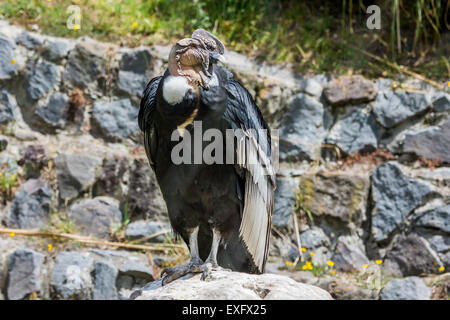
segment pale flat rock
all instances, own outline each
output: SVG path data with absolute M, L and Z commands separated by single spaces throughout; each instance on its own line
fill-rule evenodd
M 246 300 L 332 300 L 331 295 L 326 291 L 318 287 L 301 283 L 294 280 L 286 276 L 271 274 L 266 274 L 258 275 L 227 271 L 213 271 L 210 276 L 204 281 L 200 280 L 200 273 L 186 279 L 179 279 L 162 287 L 160 280 L 148 284 L 141 290 L 133 293 L 132 298 L 136 297 L 136 300 Z

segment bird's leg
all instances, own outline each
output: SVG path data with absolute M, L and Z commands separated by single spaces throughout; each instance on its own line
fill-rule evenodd
M 213 229 L 213 238 L 210 252 L 204 264 L 200 266 L 200 269 L 202 273 L 201 280 L 205 280 L 210 274 L 212 270 L 216 270 L 223 269 L 218 265 L 217 260 L 217 254 L 219 246 L 221 240 L 221 236 L 218 230 L 214 228 Z
M 191 233 L 189 237 L 189 241 L 190 255 L 191 255 L 190 260 L 179 264 L 173 267 L 169 268 L 165 268 L 161 273 L 162 281 L 162 285 L 169 283 L 187 274 L 193 272 L 204 272 L 200 268 L 203 264 L 203 262 L 199 255 L 198 242 L 198 235 L 199 227 L 196 227 Z

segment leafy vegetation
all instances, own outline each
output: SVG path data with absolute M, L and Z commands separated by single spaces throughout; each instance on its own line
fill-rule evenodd
M 224 0 L 220 1 L 206 0 L 123 0 L 119 1 L 103 0 L 3 0 L 0 10 L 1 14 L 15 23 L 30 26 L 37 24 L 43 32 L 60 36 L 78 37 L 85 34 L 102 40 L 113 41 L 132 46 L 140 44 L 171 43 L 176 39 L 187 36 L 196 28 L 204 28 L 218 35 L 229 48 L 266 61 L 291 63 L 294 69 L 300 72 L 355 73 L 361 73 L 370 76 L 386 75 L 390 72 L 400 72 L 397 68 L 386 67 L 363 53 L 363 50 L 394 63 L 408 66 L 412 70 L 434 79 L 445 80 L 450 79 L 449 45 L 449 8 L 450 0 L 406 0 L 384 1 L 344 0 L 339 1 L 251 0 Z M 72 30 L 65 27 L 68 18 L 67 7 L 72 4 L 79 5 L 83 14 L 80 28 Z M 370 15 L 365 11 L 373 3 L 381 8 L 381 30 L 369 30 L 365 24 Z

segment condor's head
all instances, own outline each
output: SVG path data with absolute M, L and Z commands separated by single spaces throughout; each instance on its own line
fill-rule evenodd
M 219 61 L 223 61 L 224 46 L 220 40 L 208 32 L 202 29 L 198 29 L 193 33 L 191 37 L 180 40 L 173 46 L 169 55 L 168 64 L 168 69 L 170 76 L 165 79 L 163 94 L 166 101 L 170 104 L 179 104 L 189 93 L 197 95 L 199 86 L 207 90 L 212 85 L 217 85 L 217 78 L 214 74 L 213 69 L 213 65 Z

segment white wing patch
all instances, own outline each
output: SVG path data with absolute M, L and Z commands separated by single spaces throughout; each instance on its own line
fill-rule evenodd
M 243 216 L 240 228 L 240 234 L 247 248 L 260 272 L 264 272 L 264 266 L 267 258 L 274 198 L 275 180 L 274 170 L 270 160 L 266 153 L 258 143 L 255 134 L 250 130 L 236 130 L 236 136 L 238 140 L 237 150 L 238 164 L 245 169 L 245 177 L 246 181 L 245 190 Z

